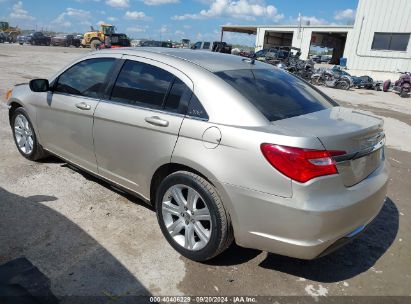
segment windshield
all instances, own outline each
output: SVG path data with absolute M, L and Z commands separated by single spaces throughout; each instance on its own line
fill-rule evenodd
M 231 85 L 244 96 L 270 121 L 274 121 L 306 114 L 322 110 L 334 106 L 333 102 L 324 95 L 299 78 L 277 69 L 257 69 L 255 70 L 246 69 L 242 70 L 234 70 L 218 72 L 215 74 Z
M 106 35 L 114 34 L 115 33 L 115 29 L 114 26 L 103 26 L 103 33 Z

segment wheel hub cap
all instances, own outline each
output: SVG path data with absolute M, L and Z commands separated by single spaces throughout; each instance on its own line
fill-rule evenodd
M 195 251 L 204 248 L 210 240 L 212 227 L 210 212 L 204 201 L 198 192 L 192 188 L 185 185 L 174 185 L 168 189 L 163 198 L 162 203 L 162 216 L 168 232 L 174 240 L 178 244 L 186 249 Z
M 29 123 L 27 119 L 24 115 L 19 114 L 16 118 L 14 124 L 14 134 L 17 145 L 20 151 L 25 154 L 29 154 L 33 152 L 34 143 L 33 132 Z

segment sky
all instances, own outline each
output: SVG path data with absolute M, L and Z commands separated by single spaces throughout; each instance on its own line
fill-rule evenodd
M 95 27 L 102 22 L 113 24 L 117 27 L 117 31 L 124 33 L 133 38 L 145 38 L 159 40 L 170 40 L 179 41 L 183 38 L 187 38 L 193 41 L 209 41 L 220 40 L 220 26 L 225 24 L 252 25 L 297 24 L 299 12 L 304 23 L 310 20 L 310 24 L 352 24 L 354 19 L 358 0 L 206 0 L 64 0 L 0 0 L 0 21 L 8 21 L 12 27 L 17 25 L 24 29 L 44 29 L 68 33 L 89 31 L 91 25 Z M 246 34 L 224 33 L 224 40 L 233 44 L 254 45 L 255 36 Z

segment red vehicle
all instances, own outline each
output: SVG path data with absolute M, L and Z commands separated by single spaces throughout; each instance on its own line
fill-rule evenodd
M 400 73 L 402 74 L 399 79 L 395 82 L 392 88 L 392 91 L 398 94 L 403 98 L 408 97 L 411 92 L 411 74 L 410 72 L 406 72 L 404 73 Z M 384 82 L 383 87 L 383 92 L 387 92 L 391 86 L 391 80 L 388 80 Z

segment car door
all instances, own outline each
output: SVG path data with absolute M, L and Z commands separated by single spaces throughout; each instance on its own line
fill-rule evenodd
M 125 62 L 113 87 L 110 96 L 100 102 L 95 111 L 94 134 L 95 153 L 97 158 L 99 174 L 106 178 L 140 194 L 145 198 L 149 198 L 149 189 L 152 176 L 157 168 L 164 164 L 169 163 L 192 91 L 192 82 L 185 74 L 163 63 L 144 58 L 131 56 L 124 56 Z
M 42 145 L 48 150 L 90 171 L 97 172 L 97 168 L 94 150 L 92 132 L 94 111 L 100 99 L 100 92 L 103 88 L 110 71 L 114 67 L 115 58 L 109 58 L 102 57 L 98 58 L 90 58 L 79 62 L 73 65 L 63 72 L 52 84 L 52 90 L 47 96 L 47 100 L 40 104 L 40 108 L 37 112 L 37 123 Z

